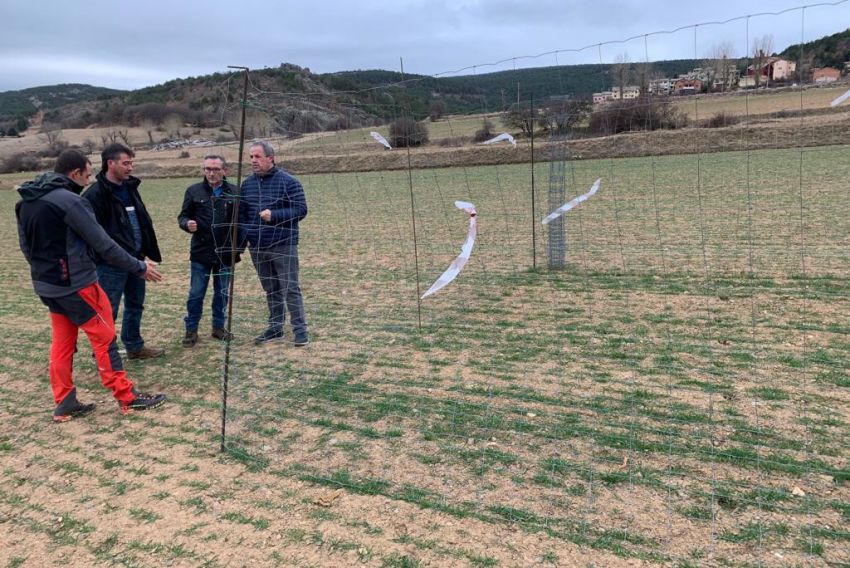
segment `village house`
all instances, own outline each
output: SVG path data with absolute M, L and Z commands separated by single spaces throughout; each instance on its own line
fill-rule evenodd
M 668 95 L 673 91 L 673 87 L 675 80 L 670 78 L 662 78 L 660 79 L 655 79 L 650 81 L 649 88 L 650 93 L 654 95 Z
M 796 70 L 796 62 L 791 61 L 775 57 L 769 57 L 764 60 L 759 67 L 758 78 L 758 82 L 756 79 L 756 63 L 747 67 L 745 75 L 741 77 L 738 83 L 741 88 L 753 87 L 757 85 L 762 86 L 769 85 L 770 81 L 784 81 L 792 78 Z
M 835 82 L 840 78 L 840 70 L 828 67 L 826 68 L 814 68 L 812 71 L 812 82 L 816 84 L 823 84 Z
M 602 91 L 604 92 L 593 93 L 592 98 L 594 104 L 600 104 L 612 99 L 613 95 L 612 91 Z
M 676 80 L 673 86 L 673 95 L 690 95 L 699 93 L 702 89 L 703 83 L 700 79 L 682 78 Z
M 640 94 L 640 87 L 636 86 L 624 86 L 623 89 L 622 96 L 623 100 L 635 99 L 639 98 Z M 612 99 L 616 100 L 620 100 L 620 89 L 615 87 L 612 91 Z
M 731 64 L 722 69 L 713 77 L 711 91 L 726 91 L 733 90 L 739 81 L 740 74 L 735 64 Z
M 771 58 L 772 61 L 768 64 L 769 69 L 768 72 L 771 79 L 776 81 L 792 79 L 796 69 L 796 62 L 783 59 L 779 59 Z

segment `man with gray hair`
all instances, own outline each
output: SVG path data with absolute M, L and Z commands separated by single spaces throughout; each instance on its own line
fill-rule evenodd
M 288 309 L 293 332 L 293 345 L 301 347 L 308 344 L 309 340 L 299 279 L 299 261 L 298 256 L 299 222 L 307 216 L 307 205 L 303 187 L 297 179 L 274 164 L 274 148 L 266 141 L 256 141 L 250 145 L 250 157 L 253 174 L 247 177 L 242 184 L 239 217 L 241 240 L 248 243 L 252 260 L 267 298 L 269 313 L 268 328 L 253 341 L 259 345 L 283 339 L 283 323 Z
M 233 338 L 226 328 L 226 311 L 233 262 L 239 260 L 238 251 L 234 251 L 232 246 L 233 212 L 236 188 L 226 180 L 227 166 L 225 159 L 219 155 L 206 155 L 203 161 L 204 180 L 187 188 L 182 207 L 177 219 L 179 227 L 192 235 L 190 249 L 190 288 L 187 303 L 187 314 L 184 319 L 186 332 L 182 342 L 183 347 L 192 347 L 198 342 L 198 329 L 203 310 L 203 305 L 210 278 L 213 282 L 212 315 L 212 337 L 226 342 Z

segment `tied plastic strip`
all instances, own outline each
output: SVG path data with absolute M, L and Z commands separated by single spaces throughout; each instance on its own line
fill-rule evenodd
M 369 133 L 373 139 L 380 143 L 388 149 L 392 149 L 392 147 L 388 141 L 378 132 L 373 131 Z
M 850 90 L 849 90 L 831 102 L 831 107 L 835 107 L 839 105 L 849 98 L 850 98 Z
M 542 224 L 546 225 L 572 209 L 580 203 L 584 201 L 596 193 L 600 186 L 601 182 L 601 177 L 594 182 L 594 183 L 588 192 L 573 199 L 560 207 L 551 213 L 545 218 L 542 220 Z
M 507 133 L 502 133 L 495 137 L 482 143 L 482 144 L 487 145 L 496 143 L 502 141 L 506 140 L 510 142 L 516 148 L 516 142 L 514 138 L 511 134 Z
M 474 245 L 477 233 L 477 224 L 475 207 L 472 203 L 461 201 L 455 201 L 455 206 L 459 209 L 465 211 L 469 216 L 469 226 L 466 240 L 463 245 L 460 253 L 454 260 L 447 269 L 421 297 L 423 299 L 435 293 L 453 281 L 459 274 L 469 259 Z

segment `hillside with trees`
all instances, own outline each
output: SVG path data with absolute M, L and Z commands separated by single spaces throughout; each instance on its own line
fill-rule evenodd
M 40 111 L 48 111 L 61 108 L 74 103 L 98 101 L 109 99 L 122 94 L 123 91 L 81 84 L 60 84 L 58 85 L 37 87 L 14 91 L 0 92 L 0 125 L 7 129 L 13 127 L 19 130 L 25 130 L 29 120 Z
M 249 103 L 253 120 L 248 126 L 249 135 L 306 133 L 385 124 L 402 117 L 439 119 L 442 115 L 505 111 L 534 97 L 541 105 L 554 100 L 589 100 L 592 93 L 611 89 L 617 84 L 637 84 L 658 77 L 675 77 L 705 64 L 704 60 L 686 59 L 646 63 L 585 64 L 542 67 L 445 77 L 435 77 L 380 70 L 360 70 L 316 75 L 308 69 L 285 63 L 277 67 L 250 71 Z M 84 85 L 55 85 L 0 93 L 0 127 L 5 134 L 15 135 L 35 122 L 43 129 L 83 128 L 119 125 L 144 128 L 150 131 L 168 132 L 175 124 L 217 128 L 235 137 L 240 116 L 241 75 L 230 73 L 215 73 L 203 76 L 182 78 L 129 92 Z M 850 29 L 805 44 L 790 46 L 779 55 L 796 60 L 803 52 L 803 75 L 813 67 L 828 66 L 842 68 L 850 58 Z M 729 59 L 740 68 L 746 68 L 747 60 Z
M 802 56 L 801 65 L 805 77 L 813 68 L 826 67 L 832 67 L 841 70 L 850 59 L 850 29 L 806 43 L 791 45 L 778 55 L 796 61 Z
M 592 92 L 610 87 L 614 81 L 611 66 L 606 64 L 555 66 L 440 78 L 379 70 L 362 70 L 328 74 L 314 74 L 291 63 L 277 67 L 251 71 L 250 97 L 254 109 L 266 114 L 274 130 L 305 132 L 342 129 L 384 123 L 403 115 L 411 115 L 416 119 L 447 114 L 464 114 L 505 110 L 518 99 L 562 97 L 589 99 Z M 83 128 L 91 126 L 123 125 L 160 127 L 169 121 L 204 126 L 236 125 L 241 82 L 230 73 L 215 73 L 210 75 L 177 79 L 158 85 L 127 92 L 82 85 L 60 85 L 0 93 L 0 122 L 15 123 L 20 128 L 39 111 L 43 111 L 43 121 L 57 128 Z M 653 62 L 652 69 L 661 74 L 673 74 L 686 71 L 696 65 L 694 60 Z

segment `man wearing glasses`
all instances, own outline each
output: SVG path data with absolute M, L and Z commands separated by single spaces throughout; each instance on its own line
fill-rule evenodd
M 102 153 L 102 167 L 94 184 L 82 195 L 90 202 L 98 222 L 110 237 L 135 258 L 142 260 L 149 259 L 155 262 L 162 262 L 152 221 L 141 198 L 138 188 L 141 181 L 132 175 L 134 151 L 118 142 L 105 147 Z M 100 284 L 108 296 L 112 308 L 113 320 L 117 319 L 118 310 L 123 295 L 124 307 L 121 334 L 121 339 L 126 349 L 128 359 L 151 359 L 164 355 L 164 349 L 147 347 L 141 335 L 140 330 L 145 297 L 145 280 L 130 272 L 107 264 L 98 258 L 97 270 Z
M 212 338 L 227 342 L 233 337 L 226 329 L 226 311 L 233 261 L 239 262 L 238 251 L 234 251 L 232 245 L 233 211 L 236 188 L 226 180 L 227 166 L 225 159 L 218 155 L 207 155 L 203 161 L 204 180 L 187 188 L 178 221 L 179 227 L 192 235 L 190 249 L 190 288 L 187 303 L 187 314 L 184 319 L 186 330 L 182 345 L 188 348 L 192 347 L 198 342 L 198 329 L 210 276 L 213 280 L 212 317 Z

